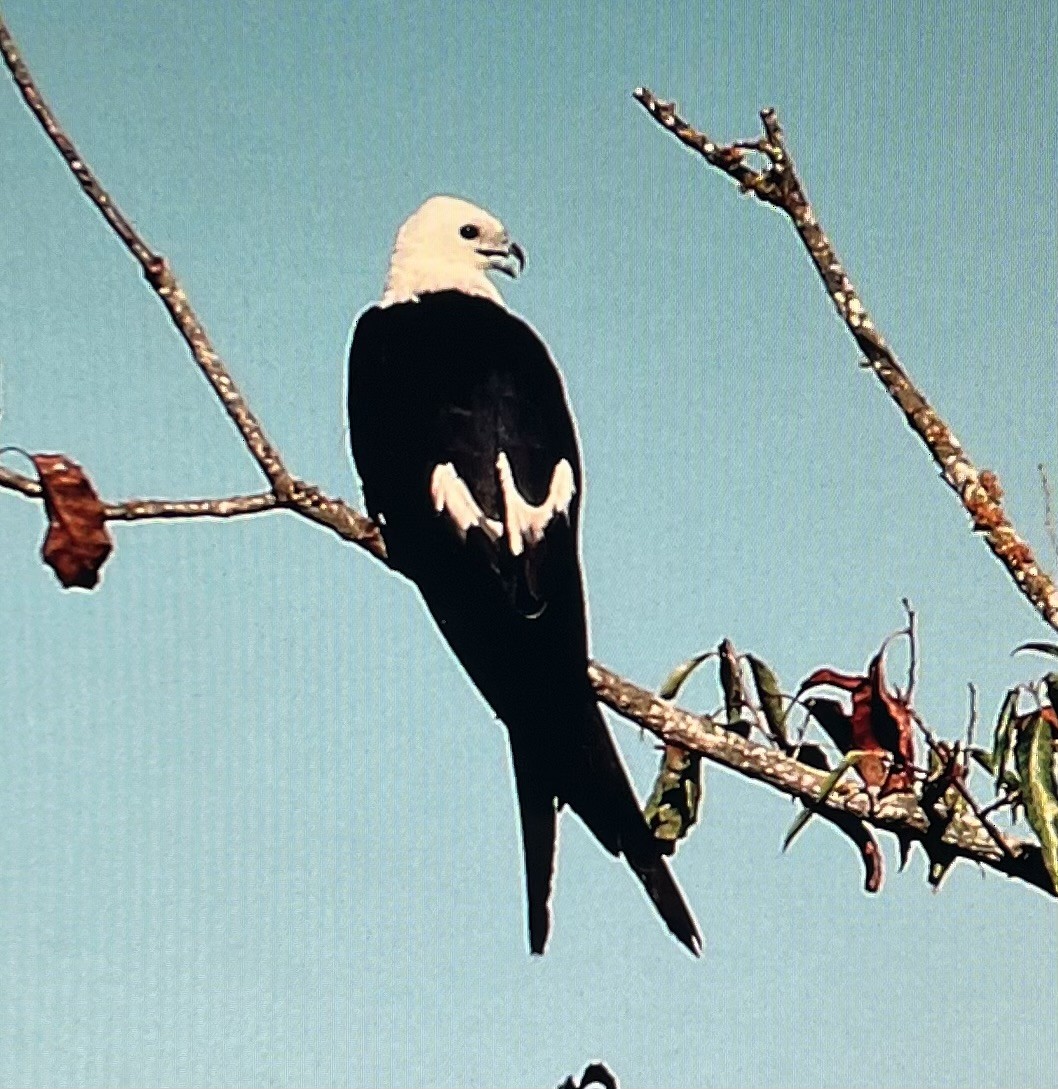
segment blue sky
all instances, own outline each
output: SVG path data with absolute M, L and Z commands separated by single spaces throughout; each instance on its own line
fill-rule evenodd
M 940 733 L 961 732 L 971 679 L 988 718 L 1008 685 L 1035 675 L 1010 647 L 1045 635 L 856 354 L 784 220 L 739 195 L 648 120 L 629 93 L 645 82 L 718 138 L 756 135 L 758 107 L 777 106 L 810 195 L 878 324 L 977 461 L 1000 472 L 1013 519 L 1046 555 L 1037 462 L 1055 463 L 1056 159 L 1053 5 L 771 3 L 651 5 L 102 2 L 62 5 L 8 0 L 4 13 L 48 99 L 118 202 L 172 263 L 246 394 L 297 474 L 358 501 L 343 424 L 344 354 L 355 313 L 378 296 L 395 227 L 430 192 L 455 192 L 490 207 L 529 251 L 527 275 L 506 296 L 548 339 L 567 376 L 589 468 L 584 547 L 596 655 L 640 683 L 656 684 L 677 661 L 726 635 L 772 662 L 790 687 L 820 663 L 855 671 L 915 601 L 923 637 L 919 707 Z M 630 875 L 565 820 L 551 945 L 542 961 L 527 957 L 516 819 L 503 735 L 436 635 L 409 586 L 358 552 L 293 517 L 116 527 L 116 551 L 96 594 L 63 593 L 39 562 L 40 509 L 0 494 L 3 535 L 0 773 L 0 1083 L 547 1086 L 603 1057 L 628 1085 L 1052 1085 L 1058 939 L 1053 903 L 999 878 L 959 867 L 934 896 L 916 859 L 879 897 L 862 894 L 856 856 L 829 827 L 811 826 L 787 856 L 778 849 L 794 811 L 789 802 L 717 769 L 708 772 L 704 821 L 675 864 L 705 932 L 706 954 L 695 963 L 666 936 Z M 67 452 L 85 464 L 106 497 L 220 495 L 259 487 L 254 467 L 149 292 L 8 88 L 0 88 L 0 348 L 5 394 L 0 443 Z M 613 729 L 642 790 L 655 770 L 651 741 L 618 721 Z M 687 688 L 692 707 L 715 703 L 711 680 Z

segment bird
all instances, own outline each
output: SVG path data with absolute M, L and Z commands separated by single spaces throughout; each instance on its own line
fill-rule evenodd
M 579 552 L 579 514 L 585 483 L 578 435 L 561 374 L 537 331 L 508 308 L 490 273 L 516 278 L 525 268 L 525 252 L 495 216 L 465 199 L 436 194 L 425 201 L 397 230 L 382 297 L 358 316 L 349 351 L 348 405 L 350 445 L 368 512 L 380 528 L 391 567 L 415 584 L 440 633 L 507 731 L 521 827 L 530 952 L 542 955 L 549 937 L 559 811 L 568 805 L 610 855 L 624 857 L 670 931 L 695 956 L 702 950 L 698 925 L 645 818 L 588 678 L 588 621 Z

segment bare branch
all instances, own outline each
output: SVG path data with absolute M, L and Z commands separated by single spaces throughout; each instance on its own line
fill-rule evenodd
M 376 524 L 341 500 L 328 497 L 312 486 L 291 480 L 286 494 L 279 499 L 273 491 L 222 498 L 169 500 L 136 498 L 104 505 L 104 515 L 107 521 L 127 522 L 153 519 L 230 518 L 252 515 L 272 510 L 288 510 L 330 529 L 344 540 L 362 547 L 377 558 L 385 560 L 385 547 Z M 36 480 L 0 466 L 0 489 L 10 490 L 32 500 L 43 501 L 42 489 Z
M 260 423 L 248 406 L 216 351 L 164 256 L 153 251 L 102 186 L 44 100 L 21 56 L 4 20 L 0 16 L 0 52 L 26 104 L 64 160 L 88 198 L 139 264 L 189 348 L 196 363 L 211 385 L 253 456 L 278 495 L 289 490 L 292 482 L 279 454 L 269 441 Z
M 1038 466 L 1044 498 L 1044 519 L 1045 529 L 1054 555 L 1058 560 L 1058 529 L 1055 522 L 1053 497 L 1048 475 L 1044 464 L 1040 463 Z
M 1049 625 L 1058 629 L 1058 588 L 1039 564 L 1029 544 L 1017 533 L 1002 505 L 1002 490 L 995 472 L 977 468 L 951 430 L 914 385 L 868 313 L 810 205 L 790 155 L 775 111 L 767 108 L 760 113 L 765 139 L 720 146 L 679 116 L 673 103 L 662 101 L 646 88 L 638 88 L 633 94 L 654 120 L 757 198 L 787 213 L 809 254 L 840 317 L 866 358 L 865 366 L 872 370 L 930 451 L 946 483 L 956 492 L 973 521 L 973 529 L 981 534 L 1022 592 Z M 766 170 L 752 170 L 744 161 L 752 150 L 764 155 L 770 164 Z

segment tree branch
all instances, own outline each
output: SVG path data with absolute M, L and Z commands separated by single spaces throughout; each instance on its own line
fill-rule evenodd
M 153 251 L 105 190 L 58 121 L 38 89 L 2 17 L 0 17 L 0 52 L 26 104 L 64 160 L 85 194 L 138 263 L 189 348 L 196 363 L 211 385 L 276 494 L 280 496 L 291 489 L 292 481 L 277 450 L 272 446 L 258 420 L 249 408 L 215 349 L 164 256 Z
M 378 526 L 351 506 L 293 478 L 223 364 L 164 258 L 152 251 L 102 187 L 56 120 L 33 81 L 1 16 L 0 51 L 27 105 L 61 155 L 88 197 L 138 262 L 272 487 L 270 492 L 216 499 L 168 500 L 131 500 L 105 505 L 105 518 L 114 521 L 200 517 L 237 518 L 270 510 L 287 510 L 325 527 L 385 562 L 386 552 Z M 822 805 L 817 805 L 826 775 L 771 748 L 742 739 L 709 719 L 685 712 L 596 663 L 589 664 L 589 677 L 600 700 L 621 716 L 649 730 L 664 741 L 681 746 L 817 808 L 818 814 L 844 827 L 848 817 L 924 842 L 938 835 L 937 819 L 944 820 L 942 842 L 952 854 L 993 868 L 1053 894 L 1038 846 L 1008 838 L 1006 854 L 971 813 L 927 814 L 912 795 L 893 795 L 876 802 L 852 783 L 839 784 Z M 743 165 L 735 150 L 719 148 L 678 119 L 668 106 L 669 128 L 687 130 L 684 139 L 699 150 L 747 188 L 773 184 Z M 39 482 L 0 466 L 0 487 L 37 501 L 43 500 Z M 761 153 L 787 160 L 776 125 L 764 121 L 773 145 Z M 872 328 L 864 313 L 859 322 L 860 329 Z
M 599 699 L 619 714 L 645 728 L 665 742 L 695 752 L 746 777 L 765 784 L 812 807 L 817 807 L 827 774 L 767 746 L 749 741 L 715 723 L 707 716 L 694 715 L 633 684 L 595 661 L 589 665 L 589 676 Z M 970 812 L 952 812 L 938 804 L 939 818 L 944 825 L 941 841 L 955 856 L 989 867 L 1055 896 L 1039 847 L 1031 842 L 1003 837 L 1007 850 L 1001 849 L 990 831 Z M 830 811 L 847 813 L 872 826 L 922 842 L 935 830 L 938 817 L 924 811 L 912 793 L 891 794 L 876 800 L 850 780 L 839 784 L 817 810 L 823 817 Z
M 660 125 L 751 194 L 789 215 L 838 313 L 874 373 L 931 453 L 945 482 L 954 490 L 973 521 L 973 529 L 980 533 L 1025 596 L 1049 625 L 1058 630 L 1058 588 L 1039 564 L 1029 544 L 1019 535 L 1002 506 L 1002 490 L 995 472 L 977 468 L 952 431 L 915 386 L 868 313 L 810 205 L 788 149 L 775 110 L 760 111 L 764 135 L 761 139 L 720 146 L 679 116 L 674 103 L 662 101 L 646 88 L 637 88 L 633 96 Z M 752 152 L 763 157 L 769 166 L 757 171 L 745 163 Z

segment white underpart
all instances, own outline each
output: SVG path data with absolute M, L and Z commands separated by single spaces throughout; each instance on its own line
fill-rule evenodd
M 437 464 L 431 476 L 430 489 L 435 511 L 439 514 L 446 513 L 465 541 L 470 528 L 479 527 L 493 540 L 499 540 L 503 533 L 503 527 L 500 522 L 487 518 L 481 508 L 474 499 L 468 487 L 456 471 L 453 463 Z
M 542 541 L 549 524 L 556 515 L 568 516 L 570 505 L 576 490 L 571 466 L 567 459 L 563 459 L 556 464 L 551 477 L 548 494 L 541 505 L 530 504 L 518 490 L 507 455 L 501 451 L 496 464 L 504 506 L 504 527 L 511 556 L 520 556 L 527 545 L 531 546 Z

